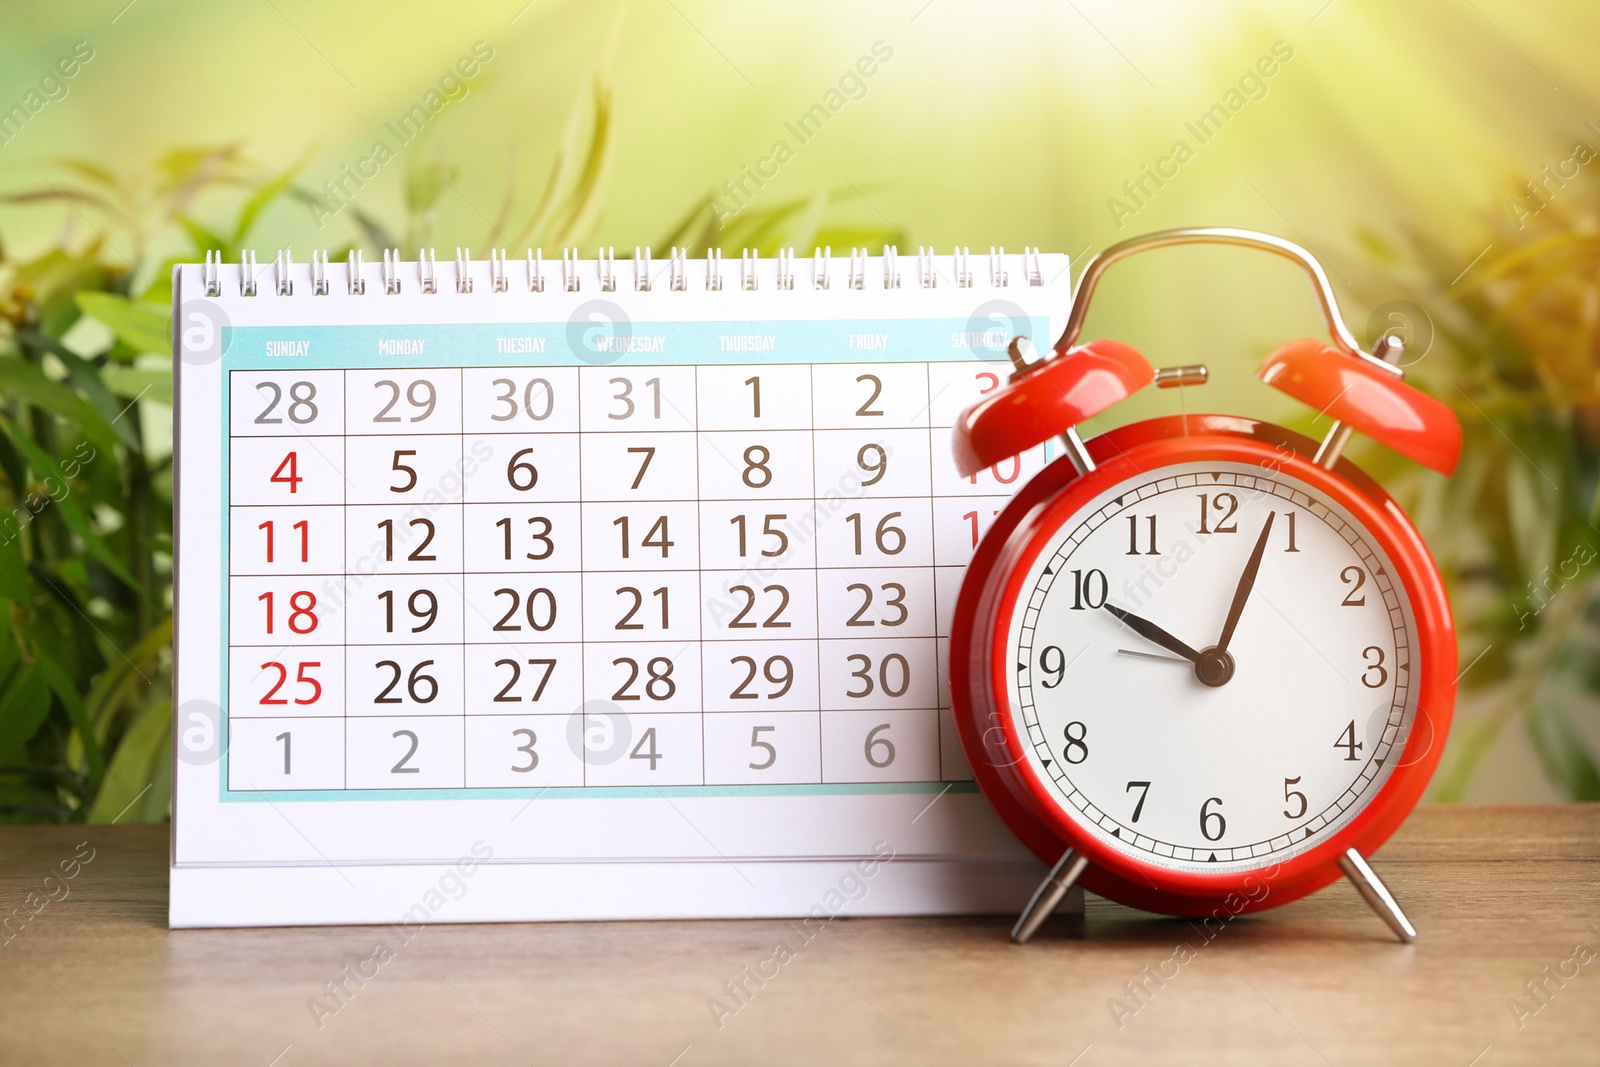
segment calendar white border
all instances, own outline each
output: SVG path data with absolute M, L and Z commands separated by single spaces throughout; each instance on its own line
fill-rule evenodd
M 273 820 L 283 812 L 276 797 L 254 794 L 263 804 L 224 802 L 223 760 L 201 766 L 179 760 L 175 719 L 172 922 L 181 925 L 374 921 L 393 914 L 394 897 L 382 884 L 437 864 L 371 857 L 320 859 Z M 943 782 L 772 786 L 576 787 L 542 801 L 552 809 L 657 795 L 669 806 L 676 790 L 689 791 L 683 805 L 734 795 L 770 804 L 852 802 L 874 795 L 906 819 L 902 890 L 884 893 L 857 913 L 898 914 L 1013 910 L 1036 880 L 1039 865 L 1005 832 L 980 796 Z M 499 872 L 481 905 L 441 921 L 510 919 L 802 914 L 801 901 L 788 899 L 792 876 L 839 869 L 843 858 L 870 853 L 865 838 L 820 858 L 782 847 L 769 856 L 737 856 L 737 866 L 772 872 L 759 891 L 728 885 L 730 862 L 657 856 L 520 854 L 514 847 L 485 869 Z M 453 291 L 445 284 L 425 301 L 339 296 L 325 300 L 296 297 L 290 313 L 262 280 L 259 297 L 236 297 L 244 276 L 238 267 L 222 267 L 220 305 L 232 327 L 310 328 L 468 326 L 493 331 L 498 323 L 562 323 L 596 291 L 494 294 L 487 263 L 467 267 L 477 293 Z M 193 499 L 196 485 L 221 485 L 224 448 L 175 458 L 175 537 L 184 536 L 184 565 L 174 584 L 174 616 L 212 618 L 224 594 L 209 582 L 225 578 L 221 494 L 209 501 Z M 1052 281 L 1046 292 L 993 289 L 914 288 L 896 294 L 894 319 L 941 319 L 958 330 L 967 324 L 949 313 L 979 307 L 987 297 L 1050 309 L 1042 334 L 1057 327 L 1067 288 L 1065 256 L 1041 260 Z M 787 320 L 859 318 L 866 300 L 859 289 L 782 291 L 759 274 L 757 287 L 718 292 L 728 311 L 718 322 L 748 320 L 769 328 L 778 308 Z M 210 441 L 223 414 L 222 360 L 207 367 L 184 365 L 180 343 L 183 320 L 174 315 L 175 454 L 182 440 Z M 221 662 L 207 635 L 179 625 L 174 651 L 175 705 L 200 694 L 221 695 Z M 705 304 L 664 288 L 664 264 L 651 291 L 615 295 L 638 323 L 706 320 Z M 443 790 L 452 797 L 445 821 L 477 822 L 556 789 Z M 327 799 L 358 802 L 343 819 L 361 820 L 368 798 L 337 790 L 319 799 L 307 793 L 285 794 L 297 811 L 324 812 Z M 186 264 L 174 270 L 175 306 L 203 290 L 201 267 Z M 338 903 L 327 891 L 331 871 L 362 871 L 358 897 Z M 631 883 L 633 874 L 670 888 L 660 900 L 638 887 L 615 896 L 616 879 Z M 314 283 L 307 265 L 284 272 L 295 291 L 306 294 Z M 438 791 L 377 791 L 389 799 L 439 800 Z M 939 803 L 938 832 L 915 824 L 933 803 Z M 384 292 L 378 268 L 367 267 L 367 294 Z M 261 861 L 256 842 L 275 854 L 294 853 L 284 859 Z M 1008 257 L 1017 276 L 1028 267 L 1023 257 Z M 756 362 L 745 352 L 729 363 Z M 705 289 L 692 275 L 687 289 Z M 514 363 L 503 356 L 482 365 Z

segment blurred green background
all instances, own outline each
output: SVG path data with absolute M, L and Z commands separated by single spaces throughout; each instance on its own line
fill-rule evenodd
M 1461 470 L 1448 482 L 1367 444 L 1351 451 L 1417 518 L 1452 586 L 1464 671 L 1457 721 L 1432 797 L 1477 802 L 1600 798 L 1600 609 L 1595 608 L 1597 413 L 1596 153 L 1600 151 L 1600 8 L 1584 0 L 1534 5 L 1487 0 L 1152 3 L 919 0 L 791 5 L 675 0 L 327 5 L 291 0 L 242 5 L 115 0 L 73 6 L 0 4 L 0 668 L 0 820 L 165 819 L 169 802 L 170 370 L 166 347 L 166 263 L 214 248 L 334 252 L 506 246 L 654 248 L 869 246 L 1039 246 L 1074 258 L 1146 229 L 1224 224 L 1267 230 L 1304 243 L 1324 259 L 1354 331 L 1369 344 L 1386 328 L 1407 336 L 1412 379 L 1459 411 L 1468 443 Z M 1271 346 L 1322 330 L 1303 277 L 1281 262 L 1231 249 L 1181 249 L 1118 267 L 1101 291 L 1087 331 L 1137 344 L 1158 364 L 1203 360 L 1214 369 L 1206 407 L 1265 416 L 1316 433 L 1311 416 L 1249 377 Z M 1129 421 L 1175 403 L 1151 390 L 1115 413 Z M 821 102 L 828 119 L 802 140 L 789 126 Z M 402 138 L 391 125 L 420 106 L 425 132 Z M 730 196 L 750 167 L 771 175 Z

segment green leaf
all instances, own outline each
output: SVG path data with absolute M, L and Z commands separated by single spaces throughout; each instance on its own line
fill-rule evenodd
M 47 377 L 39 367 L 24 360 L 0 358 L 0 391 L 11 394 L 34 406 L 61 417 L 79 426 L 92 443 L 109 452 L 115 447 L 117 437 L 110 423 L 95 407 L 71 389 Z
M 121 423 L 120 418 L 127 406 L 118 401 L 106 384 L 95 366 L 57 340 L 39 335 L 27 334 L 30 343 L 36 342 L 60 359 L 66 367 L 73 383 L 81 389 L 89 402 L 102 416 L 125 445 L 134 449 L 140 447 L 131 423 Z
M 18 604 L 27 605 L 32 598 L 26 575 L 26 567 L 22 556 L 20 539 L 13 534 L 0 541 L 0 597 Z
M 407 211 L 414 215 L 422 215 L 432 209 L 448 184 L 454 182 L 460 172 L 455 166 L 435 161 L 420 160 L 408 168 L 405 184 L 405 195 Z
M 179 215 L 176 220 L 189 237 L 194 249 L 194 259 L 203 258 L 206 253 L 214 251 L 219 252 L 225 260 L 234 258 L 234 244 L 224 237 L 208 229 L 187 215 Z
M 308 151 L 281 173 L 259 186 L 242 207 L 236 226 L 233 244 L 236 248 L 243 244 L 261 212 L 291 186 L 295 176 L 305 165 L 312 154 Z
M 50 704 L 50 693 L 43 677 L 32 666 L 20 665 L 0 688 L 0 757 L 15 753 L 36 734 L 47 716 Z
M 170 368 L 109 366 L 102 373 L 105 382 L 116 395 L 130 400 L 141 398 L 172 406 L 174 397 L 172 374 Z
M 171 740 L 171 699 L 164 690 L 156 693 L 135 718 L 124 735 L 108 768 L 100 791 L 88 815 L 90 823 L 108 823 L 116 820 L 154 785 L 156 760 L 168 757 Z
M 66 709 L 89 770 L 89 794 L 94 794 L 105 773 L 104 753 L 89 716 L 87 708 L 73 680 L 62 666 L 55 661 L 48 646 L 38 645 L 37 650 L 38 657 L 35 668 Z
M 1540 700 L 1526 720 L 1528 736 L 1548 778 L 1569 801 L 1600 801 L 1600 769 L 1582 737 L 1572 725 L 1563 709 L 1552 700 Z
M 157 657 L 162 649 L 170 644 L 172 639 L 172 620 L 170 616 L 158 623 L 131 647 L 124 650 L 94 681 L 85 700 L 86 707 L 98 736 L 104 738 L 114 713 L 127 699 L 127 694 L 133 691 L 144 679 L 141 673 L 142 668 Z
M 72 491 L 51 499 L 66 525 L 81 538 L 90 554 L 131 589 L 143 594 L 143 590 L 92 527 Z M 57 465 L 37 444 L 20 432 L 10 420 L 0 418 L 0 428 L 23 455 L 36 473 L 45 480 L 56 479 L 63 485 L 71 485 L 70 481 Z
M 150 302 L 134 301 L 111 293 L 95 292 L 79 292 L 76 299 L 79 308 L 110 328 L 120 340 L 136 351 L 170 355 L 172 351 L 171 316 L 170 308 Z

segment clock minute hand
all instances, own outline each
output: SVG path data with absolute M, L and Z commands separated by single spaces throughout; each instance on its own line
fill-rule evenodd
M 1226 652 L 1246 602 L 1254 586 L 1276 513 L 1270 512 L 1239 581 L 1216 647 L 1219 652 Z
M 1102 607 L 1111 613 L 1139 635 L 1171 651 L 1193 663 L 1199 663 L 1200 653 L 1152 622 L 1118 608 L 1106 602 Z

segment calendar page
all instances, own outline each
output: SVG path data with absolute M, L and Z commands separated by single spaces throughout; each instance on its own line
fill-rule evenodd
M 1004 345 L 1016 333 L 1047 345 L 1071 299 L 1064 256 L 1014 255 L 638 261 L 339 263 L 179 266 L 175 278 L 178 546 L 172 923 L 176 925 L 806 914 L 850 871 L 867 890 L 846 900 L 855 913 L 1014 910 L 1041 873 L 975 791 L 950 719 L 947 632 L 966 563 L 979 537 L 1013 492 L 1053 457 L 1045 447 L 969 479 L 955 474 L 949 432 L 957 414 L 1010 373 Z M 471 891 L 417 909 L 447 872 Z

